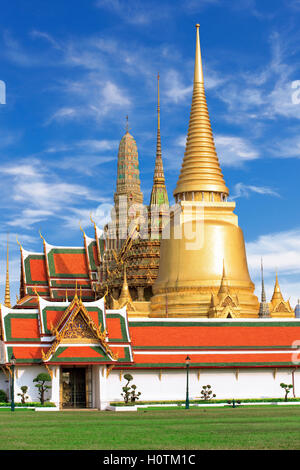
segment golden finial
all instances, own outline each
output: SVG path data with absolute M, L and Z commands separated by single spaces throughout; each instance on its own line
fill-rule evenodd
M 21 252 L 22 250 L 22 246 L 20 242 L 18 240 L 18 236 L 16 236 L 16 240 L 18 245 L 19 245 Z
M 92 217 L 92 213 L 90 213 L 90 219 L 91 221 L 94 226 L 95 228 L 96 226 L 96 224 Z
M 81 302 L 82 300 L 82 287 L 80 284 L 80 297 L 79 298 Z
M 65 301 L 68 302 L 68 297 L 67 288 L 66 290 L 66 294 Z
M 10 296 L 10 292 L 9 273 L 9 236 L 7 233 L 7 257 L 6 276 L 5 295 L 5 300 L 4 305 L 9 308 L 11 308 Z
M 81 221 L 79 221 L 79 225 L 80 229 L 82 232 L 85 238 L 86 235 L 81 225 Z
M 39 293 L 37 291 L 36 287 L 34 287 L 33 290 L 35 293 L 37 297 L 39 297 Z
M 75 289 L 75 294 L 74 298 L 77 298 L 77 280 L 76 278 Z
M 206 101 L 200 43 L 199 26 L 197 23 L 196 28 L 196 44 L 194 74 L 193 93 L 188 132 L 184 157 L 179 178 L 173 196 L 196 192 L 200 193 L 204 192 L 215 192 L 227 195 L 229 193 L 223 177 L 215 147 L 213 135 Z
M 42 239 L 44 244 L 46 243 L 45 240 L 45 239 L 42 235 L 40 230 L 39 229 L 39 234 L 41 238 Z

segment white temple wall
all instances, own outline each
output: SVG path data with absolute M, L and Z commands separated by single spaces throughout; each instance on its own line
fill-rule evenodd
M 268 398 L 284 398 L 284 390 L 280 387 L 280 383 L 292 384 L 292 369 L 266 369 L 243 369 L 237 370 L 233 369 L 197 370 L 192 368 L 189 372 L 189 396 L 191 400 L 200 397 L 203 385 L 211 385 L 213 393 L 216 393 L 216 399 Z M 112 371 L 107 381 L 107 393 L 106 400 L 111 401 L 123 401 L 121 394 L 122 388 L 126 383 L 124 376 L 127 372 L 133 376 L 133 381 L 129 384 L 135 384 L 141 393 L 138 401 L 173 400 L 185 400 L 186 394 L 186 371 L 163 370 L 156 370 L 148 371 L 142 370 L 125 370 L 121 373 L 122 378 L 120 382 L 120 371 Z M 294 374 L 295 393 L 296 397 L 300 397 L 300 371 L 297 370 Z M 293 397 L 293 392 L 291 391 L 288 397 Z
M 27 386 L 28 388 L 26 396 L 30 397 L 25 401 L 30 402 L 39 402 L 39 395 L 37 387 L 35 387 L 36 383 L 32 380 L 40 373 L 48 373 L 44 366 L 15 366 L 14 396 L 15 402 L 21 402 L 21 398 L 17 393 L 22 393 L 21 388 L 23 386 Z M 53 378 L 51 383 L 51 389 L 45 393 L 46 402 L 47 401 L 59 402 L 59 367 L 57 367 L 56 376 L 53 368 Z M 9 388 L 8 396 L 10 400 L 10 384 L 6 384 Z M 47 385 L 50 385 L 48 382 Z
M 0 389 L 3 390 L 6 394 L 8 398 L 9 396 L 9 380 L 8 378 L 2 370 L 0 370 Z

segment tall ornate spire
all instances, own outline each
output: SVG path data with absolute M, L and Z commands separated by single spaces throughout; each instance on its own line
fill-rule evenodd
M 210 121 L 206 100 L 204 85 L 202 64 L 199 33 L 200 24 L 196 24 L 196 46 L 193 93 L 188 133 L 185 152 L 180 175 L 173 195 L 182 199 L 181 193 L 184 199 L 191 199 L 190 194 L 198 200 L 204 198 L 203 193 L 214 193 L 214 200 L 223 200 L 223 195 L 228 196 L 228 190 L 224 181 L 215 147 Z
M 10 293 L 9 273 L 9 245 L 8 236 L 7 239 L 7 260 L 6 273 L 6 277 L 5 296 L 5 301 L 4 303 L 6 307 L 11 308 Z
M 169 204 L 167 191 L 166 189 L 162 158 L 161 142 L 160 125 L 160 102 L 159 81 L 160 77 L 158 73 L 157 79 L 158 85 L 158 94 L 157 117 L 157 138 L 156 153 L 155 168 L 154 173 L 153 184 L 150 201 L 150 205 L 159 205 L 163 204 L 167 205 Z
M 263 267 L 263 262 L 261 258 L 261 278 L 262 282 L 261 299 L 259 311 L 259 317 L 269 317 L 270 315 L 269 306 L 267 302 L 266 301 L 266 297 L 264 284 Z

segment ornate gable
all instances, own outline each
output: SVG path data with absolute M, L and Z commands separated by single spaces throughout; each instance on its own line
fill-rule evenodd
M 55 338 L 53 343 L 45 355 L 43 353 L 43 360 L 48 362 L 60 344 L 73 343 L 81 344 L 94 342 L 99 343 L 101 347 L 111 360 L 116 360 L 117 358 L 107 344 L 107 334 L 106 330 L 102 330 L 102 324 L 96 325 L 81 300 L 76 295 L 58 322 L 57 326 L 52 326 L 51 332 Z

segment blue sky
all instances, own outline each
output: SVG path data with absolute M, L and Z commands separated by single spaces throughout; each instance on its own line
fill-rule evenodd
M 83 244 L 79 220 L 89 236 L 94 236 L 88 214 L 92 211 L 100 227 L 105 217 L 105 207 L 111 204 L 115 187 L 118 144 L 124 133 L 125 115 L 129 114 L 129 125 L 138 145 L 142 186 L 146 204 L 150 195 L 154 165 L 156 132 L 156 74 L 161 73 L 161 129 L 164 167 L 170 200 L 177 181 L 182 161 L 190 111 L 195 44 L 195 24 L 200 23 L 201 44 L 207 99 L 217 149 L 227 186 L 237 205 L 236 210 L 246 241 L 250 273 L 260 292 L 260 256 L 264 258 L 267 294 L 271 296 L 276 268 L 284 296 L 290 297 L 293 305 L 300 294 L 300 223 L 298 219 L 300 198 L 299 184 L 300 164 L 300 94 L 297 89 L 300 78 L 300 0 L 184 0 L 162 1 L 84 0 L 42 2 L 38 0 L 5 2 L 0 0 L 0 79 L 6 83 L 6 104 L 0 104 L 0 140 L 1 230 L 0 234 L 1 300 L 4 295 L 6 233 L 10 232 L 12 302 L 19 286 L 19 254 L 16 235 L 26 249 L 39 252 L 42 248 L 39 229 L 50 244 L 76 246 Z

